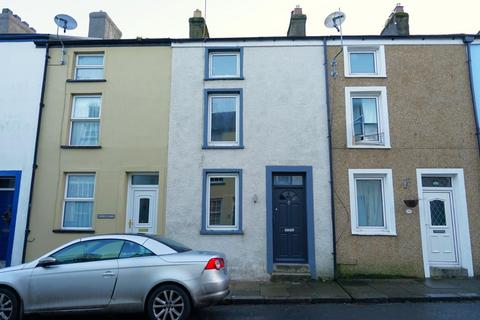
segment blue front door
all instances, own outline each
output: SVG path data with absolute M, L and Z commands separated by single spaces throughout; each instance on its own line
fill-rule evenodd
M 17 207 L 19 181 L 19 175 L 0 175 L 0 267 L 10 266 L 14 233 L 15 222 Z

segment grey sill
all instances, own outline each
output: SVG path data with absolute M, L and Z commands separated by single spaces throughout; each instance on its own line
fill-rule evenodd
M 200 230 L 200 234 L 203 235 L 242 235 L 244 234 L 242 230 Z
M 244 147 L 243 145 L 239 146 L 210 146 L 202 145 L 202 149 L 244 149 Z
M 81 80 L 71 79 L 67 79 L 66 82 L 71 83 L 90 83 L 101 82 L 105 82 L 108 80 L 104 79 L 85 79 Z
M 54 233 L 77 233 L 81 234 L 82 233 L 91 234 L 95 233 L 95 230 L 91 229 L 90 230 L 78 229 L 55 229 L 51 231 Z
M 89 146 L 80 146 L 64 145 L 60 145 L 61 149 L 100 149 L 102 148 L 101 145 Z
M 216 78 L 205 78 L 204 81 L 208 81 L 223 80 L 221 81 L 226 80 L 243 80 L 246 78 L 242 77 L 220 77 Z

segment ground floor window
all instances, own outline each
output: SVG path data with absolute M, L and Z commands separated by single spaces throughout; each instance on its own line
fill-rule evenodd
M 242 176 L 241 171 L 237 169 L 233 170 L 213 169 L 204 171 L 203 213 L 202 222 L 202 232 L 208 233 L 223 232 L 221 233 L 229 232 L 238 233 L 241 229 L 241 180 Z
M 67 174 L 66 177 L 64 202 L 63 221 L 62 228 L 69 229 L 67 228 L 76 229 L 89 229 L 92 227 L 92 223 L 94 196 L 95 174 Z
M 352 234 L 381 235 L 396 235 L 392 173 L 391 169 L 350 169 L 349 173 L 351 217 Z

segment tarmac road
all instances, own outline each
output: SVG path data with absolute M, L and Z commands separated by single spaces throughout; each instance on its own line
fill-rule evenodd
M 316 319 L 327 320 L 331 319 L 340 320 L 442 320 L 450 319 L 480 320 L 480 301 L 473 302 L 451 303 L 404 303 L 382 304 L 284 304 L 280 305 L 274 304 L 246 305 L 221 305 L 195 311 L 189 320 L 238 320 L 242 319 L 255 320 L 276 320 L 281 319 L 304 320 Z M 140 314 L 135 315 L 95 315 L 73 316 L 55 316 L 29 317 L 26 319 L 77 320 L 141 320 L 146 319 Z

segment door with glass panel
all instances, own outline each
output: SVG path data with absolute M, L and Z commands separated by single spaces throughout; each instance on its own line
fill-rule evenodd
M 272 199 L 273 217 L 273 254 L 274 262 L 279 263 L 307 263 L 307 239 L 306 206 L 306 198 L 304 182 L 304 175 L 298 174 L 274 174 L 273 179 Z
M 129 185 L 127 209 L 127 219 L 126 232 L 133 233 L 138 233 L 157 234 L 158 191 L 158 175 L 154 174 L 150 175 L 144 174 L 131 174 L 129 181 Z
M 454 211 L 452 197 L 452 192 L 448 191 L 443 191 L 441 192 L 424 192 L 425 209 L 426 217 L 425 216 L 428 246 L 429 261 L 433 264 L 454 263 L 458 262 L 456 246 L 455 230 L 454 225 Z

